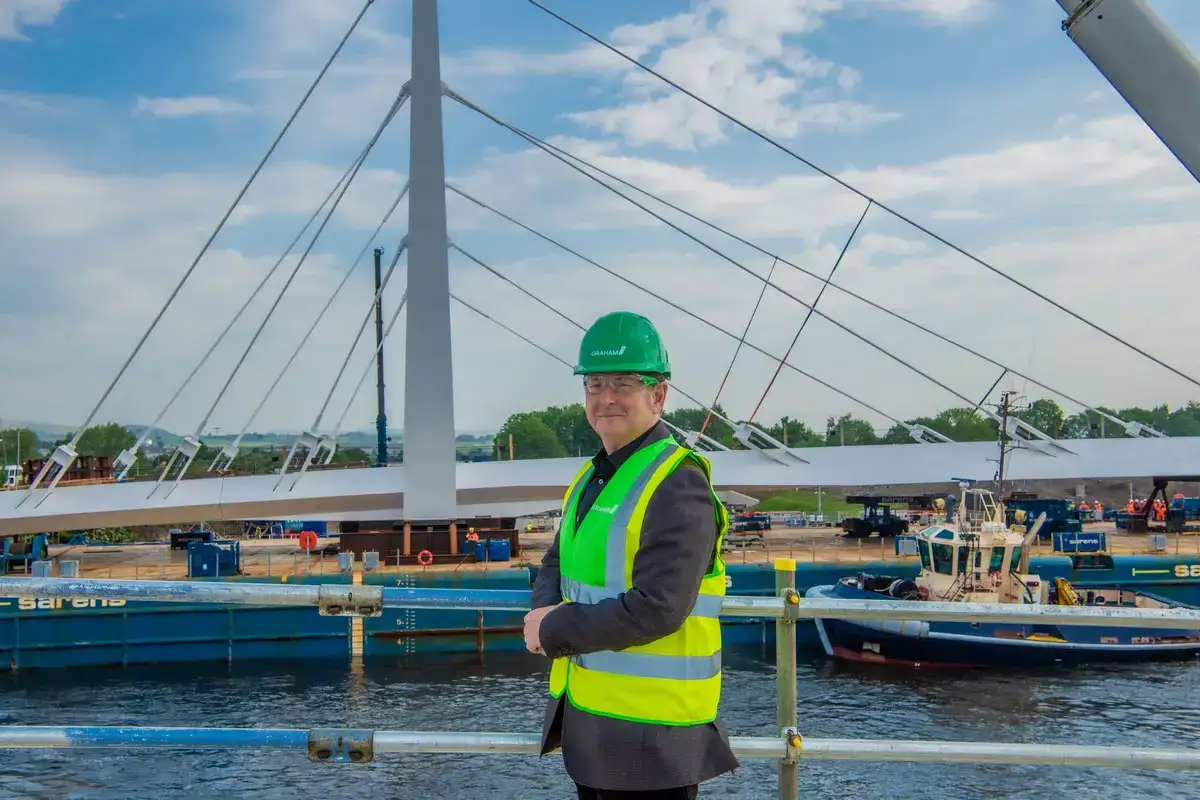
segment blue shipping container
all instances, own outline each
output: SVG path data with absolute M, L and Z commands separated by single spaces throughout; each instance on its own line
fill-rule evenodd
M 502 539 L 494 539 L 488 540 L 488 560 L 495 562 L 505 562 L 510 560 L 511 556 L 511 548 L 509 539 L 506 538 Z
M 1083 553 L 1102 552 L 1107 550 L 1106 532 L 1055 532 L 1052 537 L 1054 551 L 1062 553 Z

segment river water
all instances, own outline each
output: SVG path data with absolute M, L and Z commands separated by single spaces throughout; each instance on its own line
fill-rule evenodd
M 523 655 L 488 655 L 369 665 L 362 673 L 313 663 L 62 670 L 0 675 L 0 724 L 310 727 L 336 726 L 428 730 L 536 731 L 545 703 L 545 661 Z M 915 671 L 839 663 L 801 654 L 798 690 L 802 731 L 808 737 L 907 738 L 1200 748 L 1200 663 L 1193 661 L 1007 673 Z M 313 764 L 303 752 L 140 750 L 8 750 L 0 758 L 0 798 L 251 798 L 290 800 L 345 798 L 488 798 L 492 800 L 575 797 L 559 757 L 457 755 L 380 757 L 368 766 Z M 1100 769 L 817 761 L 801 766 L 801 797 L 917 798 L 1180 798 L 1200 795 L 1194 774 Z M 774 652 L 726 651 L 722 714 L 734 735 L 774 735 Z M 751 760 L 735 773 L 705 784 L 702 798 L 775 798 L 775 763 Z

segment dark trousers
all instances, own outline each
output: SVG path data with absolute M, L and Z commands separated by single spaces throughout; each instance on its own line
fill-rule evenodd
M 576 784 L 579 800 L 696 800 L 698 793 L 697 785 L 658 790 L 642 791 L 625 791 L 596 789 Z

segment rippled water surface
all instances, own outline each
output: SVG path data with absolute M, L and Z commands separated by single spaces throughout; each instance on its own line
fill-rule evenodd
M 536 731 L 545 706 L 545 662 L 523 656 L 486 656 L 371 665 L 360 675 L 334 665 L 172 666 L 145 668 L 53 671 L 0 676 L 0 724 L 311 727 L 346 726 L 398 729 Z M 802 656 L 799 672 L 801 727 L 807 737 L 914 738 L 1200 748 L 1200 665 L 1196 661 L 1001 674 L 921 672 L 844 665 Z M 9 751 L 0 760 L 0 798 L 195 798 L 248 797 L 293 800 L 339 798 L 574 798 L 558 756 L 386 756 L 364 766 L 312 764 L 302 751 Z M 801 768 L 801 797 L 996 798 L 1173 798 L 1196 796 L 1196 776 L 1185 773 L 994 766 L 810 762 Z M 727 653 L 722 711 L 732 734 L 773 735 L 775 711 L 774 675 L 769 653 Z M 702 797 L 774 798 L 775 763 L 747 762 L 734 774 L 705 784 Z

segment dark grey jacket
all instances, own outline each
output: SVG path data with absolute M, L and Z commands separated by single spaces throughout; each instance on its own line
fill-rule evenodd
M 702 576 L 711 569 L 717 533 L 712 498 L 703 471 L 686 461 L 657 488 L 646 510 L 639 549 L 633 563 L 633 587 L 616 600 L 561 606 L 544 618 L 540 630 L 540 642 L 549 658 L 625 648 L 654 641 L 679 629 L 696 601 Z M 567 772 L 575 782 L 592 788 L 622 791 L 645 791 L 697 784 L 739 767 L 721 720 L 697 726 L 671 726 L 644 724 L 590 714 L 573 706 L 565 696 L 549 701 L 543 728 L 542 754 L 561 746 Z M 582 520 L 606 482 L 637 449 L 671 436 L 661 421 L 635 441 L 610 455 L 600 452 L 593 460 L 596 469 L 581 498 L 578 517 Z M 559 541 L 557 535 L 542 561 L 532 592 L 532 608 L 556 605 L 560 600 Z

